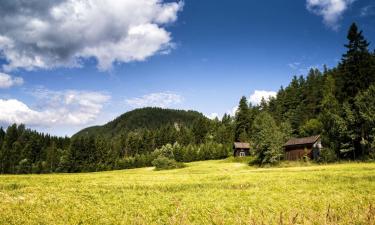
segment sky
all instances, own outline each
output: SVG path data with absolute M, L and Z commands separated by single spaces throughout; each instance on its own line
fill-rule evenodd
M 261 99 L 274 96 L 281 86 L 286 86 L 294 75 L 305 75 L 310 68 L 333 67 L 338 63 L 345 48 L 347 30 L 352 22 L 356 22 L 369 42 L 375 43 L 375 2 L 371 0 L 292 0 L 288 1 L 272 0 L 262 1 L 246 0 L 81 0 L 1 0 L 0 5 L 0 127 L 15 123 L 24 123 L 27 127 L 59 136 L 71 135 L 85 127 L 103 124 L 132 109 L 149 106 L 169 108 L 196 110 L 211 118 L 220 117 L 225 113 L 233 114 L 242 95 L 246 96 L 252 104 L 258 104 Z

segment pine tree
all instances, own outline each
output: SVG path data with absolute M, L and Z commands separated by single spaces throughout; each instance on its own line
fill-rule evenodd
M 249 115 L 249 106 L 247 100 L 245 96 L 243 96 L 240 101 L 238 109 L 235 116 L 235 141 L 247 141 L 248 138 L 249 140 L 249 136 L 251 128 L 251 123 Z
M 0 157 L 1 165 L 1 173 L 10 173 L 14 172 L 13 169 L 15 165 L 14 166 L 13 157 L 13 144 L 17 141 L 18 137 L 18 133 L 17 126 L 18 125 L 14 124 L 10 126 L 9 126 L 6 132 L 3 143 L 2 150 Z
M 339 97 L 341 101 L 348 100 L 351 105 L 354 98 L 359 91 L 367 89 L 375 80 L 375 75 L 374 62 L 368 48 L 369 44 L 363 35 L 362 31 L 358 31 L 357 24 L 353 23 L 350 28 L 347 36 L 348 42 L 345 46 L 347 48 L 347 52 L 343 55 L 342 60 L 339 66 L 339 74 L 336 79 L 339 87 Z
M 197 118 L 193 123 L 192 127 L 192 131 L 194 135 L 196 144 L 200 144 L 205 142 L 206 135 L 208 134 L 209 130 L 209 124 L 207 120 L 208 119 L 201 118 Z

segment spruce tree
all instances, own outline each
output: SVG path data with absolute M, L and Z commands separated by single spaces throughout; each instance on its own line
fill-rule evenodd
M 246 141 L 246 139 L 248 139 L 251 126 L 249 115 L 249 106 L 247 100 L 245 96 L 243 96 L 240 101 L 238 109 L 235 116 L 235 141 Z
M 357 26 L 354 22 L 350 28 L 347 37 L 349 43 L 344 46 L 347 48 L 347 52 L 343 55 L 341 64 L 339 66 L 339 73 L 337 79 L 336 77 L 339 88 L 339 97 L 341 101 L 348 100 L 351 105 L 354 98 L 359 91 L 367 89 L 375 80 L 374 62 L 368 48 L 369 44 L 363 35 L 362 31 L 359 31 Z

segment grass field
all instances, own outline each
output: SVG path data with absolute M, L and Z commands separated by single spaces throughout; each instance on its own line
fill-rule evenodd
M 191 163 L 186 168 L 167 171 L 155 171 L 151 168 L 107 172 L 80 174 L 27 175 L 0 175 L 0 224 L 263 224 L 375 224 L 375 164 L 367 163 L 338 164 L 334 165 L 261 169 L 249 167 L 245 164 L 222 160 Z

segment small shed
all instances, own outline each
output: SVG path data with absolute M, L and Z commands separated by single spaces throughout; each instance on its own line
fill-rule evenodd
M 319 134 L 315 136 L 300 138 L 293 138 L 288 141 L 284 146 L 285 152 L 285 159 L 288 160 L 298 160 L 304 157 L 305 155 L 314 160 L 318 158 L 320 154 L 320 150 L 322 149 L 321 139 Z
M 250 154 L 250 145 L 249 143 L 239 142 L 235 142 L 233 146 L 234 156 L 235 157 L 242 157 L 249 156 Z

